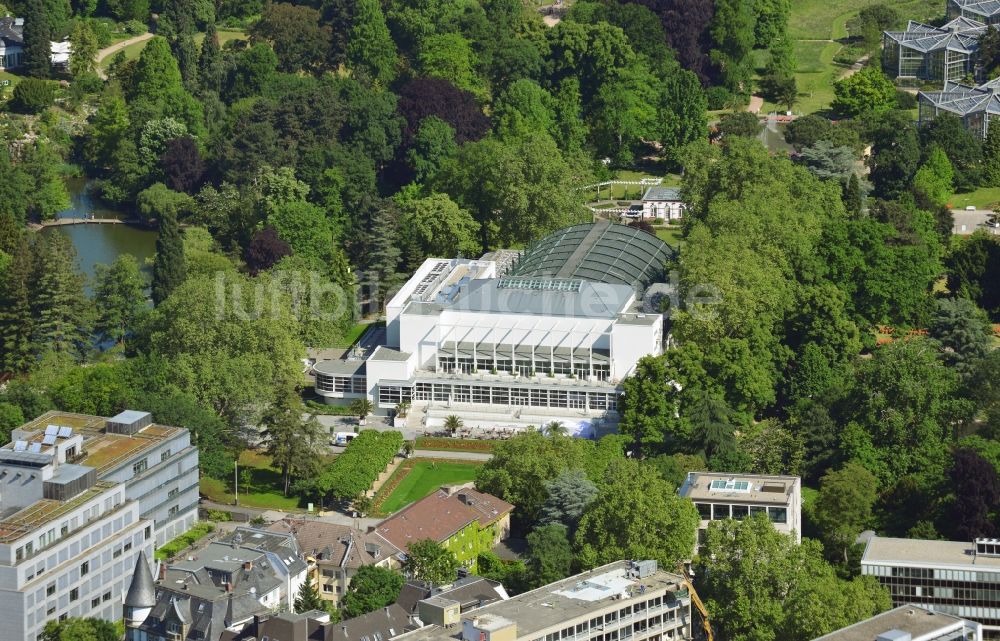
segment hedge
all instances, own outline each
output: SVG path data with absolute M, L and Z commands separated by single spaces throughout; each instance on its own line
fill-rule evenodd
M 380 432 L 373 430 L 364 430 L 347 445 L 344 452 L 338 456 L 318 478 L 315 485 L 319 493 L 338 499 L 346 500 L 353 499 L 369 490 L 375 481 L 393 459 L 403 445 L 402 433 L 395 431 Z

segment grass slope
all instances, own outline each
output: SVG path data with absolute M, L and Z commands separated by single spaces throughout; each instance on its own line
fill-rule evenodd
M 417 460 L 409 471 L 380 506 L 380 512 L 387 514 L 395 512 L 409 504 L 427 496 L 443 485 L 463 483 L 475 480 L 479 465 L 474 463 L 431 461 Z

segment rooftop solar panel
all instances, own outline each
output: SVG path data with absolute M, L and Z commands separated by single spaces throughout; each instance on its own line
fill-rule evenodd
M 58 433 L 58 438 L 69 438 L 72 434 L 73 431 L 71 427 L 60 427 Z
M 54 434 L 46 434 L 43 439 L 42 443 L 45 445 L 52 445 L 56 443 L 57 436 Z
M 14 451 L 22 452 L 27 450 L 27 442 L 22 440 L 17 440 L 14 445 Z
M 41 453 L 42 443 L 35 442 L 30 444 L 28 451 L 31 453 Z
M 58 433 L 59 427 L 56 425 L 51 425 L 51 424 L 46 427 L 45 432 L 44 432 L 46 436 L 50 435 L 54 435 Z

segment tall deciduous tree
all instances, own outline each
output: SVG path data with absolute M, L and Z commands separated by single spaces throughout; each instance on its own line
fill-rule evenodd
M 282 259 L 292 254 L 292 250 L 288 243 L 281 238 L 272 226 L 266 226 L 265 228 L 255 233 L 246 251 L 245 259 L 252 274 L 256 275 L 260 271 L 269 269 Z
M 353 577 L 347 591 L 343 597 L 343 606 L 344 614 L 350 619 L 382 608 L 396 602 L 404 583 L 404 577 L 398 572 L 386 568 L 370 565 L 366 565 L 359 568 Z
M 706 112 L 707 108 L 707 100 L 696 75 L 686 70 L 679 70 L 666 78 L 659 106 L 658 121 L 661 127 L 658 139 L 663 145 L 669 160 L 674 163 L 678 163 L 680 159 L 680 151 L 688 144 L 705 137 L 707 130 Z
M 987 136 L 983 144 L 983 163 L 985 184 L 996 187 L 1000 185 L 1000 127 L 991 127 L 988 131 Z M 991 28 L 996 31 L 995 27 Z
M 597 497 L 584 512 L 575 535 L 581 566 L 590 567 L 624 558 L 656 559 L 663 567 L 675 567 L 678 562 L 689 557 L 694 546 L 699 517 L 693 503 L 677 495 L 674 490 L 653 468 L 629 459 L 611 462 Z
M 992 513 L 1000 503 L 1000 479 L 993 464 L 971 449 L 962 448 L 955 451 L 949 475 L 954 495 L 954 501 L 951 505 L 948 522 L 951 526 L 950 533 L 956 540 L 971 541 L 977 538 L 991 538 L 996 536 L 998 530 L 992 518 Z
M 320 12 L 310 7 L 283 2 L 266 4 L 260 19 L 254 25 L 250 32 L 252 40 L 270 43 L 278 57 L 280 71 L 291 73 L 300 71 L 319 72 L 325 67 L 329 53 L 330 31 L 329 27 L 320 25 Z
M 176 217 L 176 213 L 171 209 L 167 209 L 161 216 L 159 220 L 159 232 L 156 244 L 156 255 L 153 267 L 152 296 L 154 303 L 158 305 L 166 299 L 176 287 L 184 281 L 186 274 L 186 265 L 180 227 Z
M 633 453 L 638 456 L 655 452 L 663 447 L 666 436 L 670 431 L 670 427 L 676 420 L 677 407 L 675 382 L 670 379 L 664 358 L 655 356 L 643 356 L 637 364 L 634 373 L 624 381 L 619 432 L 631 437 Z
M 740 94 L 747 93 L 749 89 L 748 84 L 754 68 L 750 55 L 756 41 L 755 31 L 757 19 L 754 4 L 743 0 L 715 0 L 715 16 L 710 27 L 713 45 L 710 55 L 712 61 L 719 71 L 722 83 L 732 92 Z
M 739 520 L 712 521 L 709 525 L 704 546 L 701 551 L 696 586 L 711 615 L 712 626 L 720 637 L 733 641 L 806 641 L 870 617 L 890 607 L 890 597 L 874 577 L 858 577 L 851 581 L 839 580 L 831 567 L 823 560 L 820 544 L 807 539 L 797 546 L 794 538 L 777 531 L 765 516 Z
M 573 552 L 569 541 L 567 528 L 560 524 L 551 524 L 538 526 L 527 536 L 528 550 L 527 568 L 535 586 L 542 586 L 562 579 L 570 575 L 573 562 Z
M 423 581 L 437 584 L 450 583 L 456 579 L 459 562 L 453 553 L 431 539 L 423 539 L 409 544 L 407 551 L 407 559 L 403 566 L 405 571 L 414 578 Z
M 347 60 L 352 69 L 364 73 L 374 80 L 384 84 L 391 82 L 396 75 L 397 53 L 396 46 L 390 35 L 380 3 L 376 0 L 358 0 L 355 5 L 353 24 L 347 46 Z
M 306 477 L 318 470 L 318 459 L 322 442 L 322 429 L 314 416 L 304 421 L 302 417 L 304 410 L 300 398 L 294 389 L 281 390 L 272 406 L 263 414 L 262 423 L 264 430 L 263 435 L 266 440 L 266 451 L 271 456 L 274 464 L 281 469 L 284 495 L 287 496 L 293 475 L 300 478 Z
M 137 260 L 131 254 L 121 254 L 110 266 L 98 265 L 96 274 L 95 301 L 97 305 L 97 318 L 95 324 L 95 330 L 101 338 L 124 346 L 127 338 L 137 329 L 138 323 L 146 309 L 146 299 L 144 293 L 145 282 L 141 274 Z
M 424 198 L 405 200 L 400 203 L 402 236 L 410 248 L 408 262 L 414 266 L 420 263 L 425 257 L 434 256 L 449 258 L 459 256 L 471 256 L 480 251 L 480 226 L 468 211 L 459 207 L 445 194 L 434 193 Z
M 847 117 L 855 117 L 865 114 L 877 115 L 884 113 L 894 108 L 896 104 L 896 91 L 894 85 L 877 66 L 868 66 L 854 74 L 836 82 L 834 88 L 836 97 L 832 105 L 835 110 Z
M 820 491 L 813 508 L 813 516 L 828 546 L 842 551 L 844 564 L 848 564 L 848 551 L 859 534 L 870 525 L 872 517 L 872 508 L 877 497 L 877 480 L 870 472 L 858 463 L 850 462 L 840 469 L 828 471 L 820 480 Z

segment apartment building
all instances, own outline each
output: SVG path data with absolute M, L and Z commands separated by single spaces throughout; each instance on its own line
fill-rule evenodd
M 743 474 L 737 475 L 706 472 L 689 472 L 679 491 L 680 495 L 693 501 L 700 514 L 699 541 L 701 540 L 710 521 L 730 518 L 741 519 L 758 514 L 765 514 L 777 530 L 795 537 L 796 542 L 801 542 L 801 481 L 800 477 Z
M 0 619 L 5 623 L 3 639 L 37 641 L 46 621 L 77 617 L 94 617 L 112 621 L 122 617 L 122 601 L 130 575 L 141 553 L 151 556 L 155 546 L 188 528 L 196 518 L 198 456 L 186 429 L 153 425 L 148 413 L 129 411 L 110 419 L 51 411 L 13 431 L 12 442 L 0 449 Z
M 691 611 L 690 596 L 680 576 L 659 569 L 655 560 L 643 561 L 618 561 L 462 614 L 457 607 L 445 611 L 440 625 L 431 625 L 398 637 L 402 641 L 451 641 L 460 630 L 462 641 L 670 641 L 691 639 Z
M 817 638 L 813 641 L 983 641 L 982 625 L 915 605 L 904 605 Z
M 862 575 L 874 576 L 889 590 L 894 606 L 913 604 L 940 613 L 971 620 L 983 624 L 983 633 L 986 638 L 1000 638 L 1000 539 L 979 539 L 970 543 L 965 542 L 892 538 L 873 536 L 868 540 L 861 562 Z
M 268 526 L 268 531 L 290 534 L 295 538 L 308 564 L 313 583 L 322 598 L 337 606 L 359 568 L 368 565 L 372 565 L 388 569 L 395 569 L 401 566 L 399 549 L 378 535 L 346 525 L 330 523 L 312 519 L 285 518 Z

